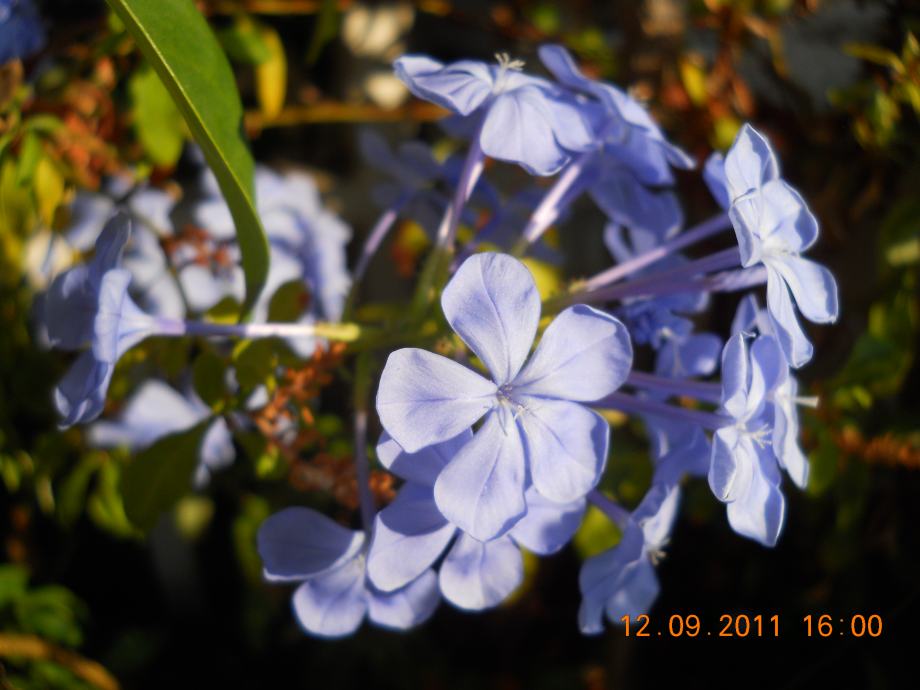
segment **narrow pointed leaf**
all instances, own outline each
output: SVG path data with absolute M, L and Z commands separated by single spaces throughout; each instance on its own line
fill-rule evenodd
M 268 272 L 269 256 L 267 240 L 256 210 L 253 178 L 254 164 L 243 135 L 243 109 L 229 63 L 214 34 L 192 0 L 107 0 L 108 4 L 130 32 L 147 61 L 155 70 L 180 110 L 216 177 L 233 216 L 246 280 L 246 310 L 254 304 L 264 284 Z

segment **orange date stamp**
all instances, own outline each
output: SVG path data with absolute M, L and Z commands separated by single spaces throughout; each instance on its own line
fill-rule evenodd
M 706 626 L 698 614 L 673 614 L 668 617 L 653 621 L 650 615 L 624 616 L 617 621 L 622 624 L 625 637 L 648 638 L 652 637 L 691 638 L 701 637 L 738 638 L 780 638 L 780 615 L 773 615 L 737 613 L 720 615 L 714 625 Z M 877 638 L 883 634 L 883 620 L 880 614 L 852 614 L 848 616 L 836 617 L 826 613 L 805 615 L 800 621 L 796 621 L 796 630 L 808 637 L 828 638 L 832 637 Z

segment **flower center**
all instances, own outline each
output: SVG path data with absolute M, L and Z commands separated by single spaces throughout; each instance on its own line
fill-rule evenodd
M 492 91 L 494 95 L 503 91 L 505 87 L 506 77 L 509 71 L 521 71 L 525 65 L 525 61 L 518 59 L 512 59 L 507 52 L 495 53 L 495 58 L 499 66 L 499 71 L 495 79 Z

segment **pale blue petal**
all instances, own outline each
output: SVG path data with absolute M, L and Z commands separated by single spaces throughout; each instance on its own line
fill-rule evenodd
M 55 389 L 54 394 L 55 406 L 61 416 L 59 427 L 65 428 L 75 424 L 88 422 L 98 417 L 102 412 L 108 387 L 114 368 L 114 364 L 98 361 L 90 350 L 81 353 Z
M 439 580 L 442 596 L 455 605 L 466 610 L 482 610 L 496 606 L 509 596 L 521 583 L 523 578 L 523 561 L 519 547 L 510 538 L 505 537 L 482 543 L 467 535 L 460 535 L 441 567 Z
M 731 200 L 729 200 L 727 182 L 725 172 L 725 162 L 722 155 L 718 153 L 713 153 L 707 160 L 703 169 L 703 178 L 712 196 L 723 210 L 728 210 Z
M 799 446 L 799 430 L 798 409 L 796 399 L 798 392 L 798 385 L 793 376 L 787 376 L 785 380 L 774 393 L 776 401 L 774 409 L 773 450 L 780 466 L 784 467 L 789 475 L 798 487 L 804 489 L 807 485 L 809 470 L 809 462 Z
M 634 522 L 630 522 L 617 546 L 585 560 L 579 574 L 579 586 L 582 598 L 578 614 L 579 629 L 585 634 L 597 634 L 603 631 L 603 620 L 605 607 L 621 585 L 624 573 L 631 565 L 644 558 L 644 542 L 642 532 Z
M 377 396 L 377 410 L 383 426 L 402 448 L 410 452 L 416 452 L 425 447 L 452 439 L 472 425 L 494 406 L 497 389 L 493 383 L 460 364 L 439 355 L 415 348 L 405 348 L 391 353 L 382 374 Z
M 432 487 L 439 473 L 453 458 L 466 442 L 472 438 L 472 429 L 466 429 L 457 436 L 444 442 L 426 447 L 415 453 L 408 453 L 399 446 L 385 430 L 382 434 L 376 449 L 378 459 L 384 467 L 404 480 Z
M 655 370 L 658 375 L 677 378 L 686 377 L 707 376 L 715 371 L 719 364 L 723 343 L 719 337 L 710 333 L 692 334 L 682 338 L 674 338 L 667 340 L 658 353 Z
M 407 482 L 400 490 L 395 500 L 377 514 L 374 525 L 374 531 L 368 556 L 368 575 L 375 586 L 386 592 L 401 588 L 424 573 L 444 551 L 457 529 L 440 514 L 435 503 L 432 488 Z
M 811 360 L 813 353 L 813 347 L 803 330 L 796 315 L 788 287 L 783 276 L 772 267 L 767 265 L 767 303 L 771 328 L 779 343 L 789 364 L 794 368 L 799 368 Z
M 540 317 L 540 297 L 531 274 L 524 264 L 508 255 L 493 253 L 481 253 L 468 258 L 459 268 L 443 291 L 441 303 L 447 321 L 489 369 L 495 382 L 501 385 L 513 379 L 520 369 L 531 347 Z
M 460 61 L 446 65 L 425 56 L 405 55 L 394 62 L 394 69 L 397 77 L 404 82 L 411 92 L 418 97 L 430 101 L 461 115 L 468 115 L 478 108 L 491 94 L 493 83 L 492 73 L 484 63 L 467 60 Z
M 633 513 L 632 518 L 641 527 L 647 550 L 662 548 L 668 541 L 676 518 L 680 500 L 680 487 L 676 484 L 663 484 L 657 483 L 652 485 L 640 504 Z
M 533 484 L 543 496 L 558 503 L 567 503 L 583 497 L 597 485 L 606 463 L 610 432 L 608 422 L 597 413 L 576 403 L 542 398 L 528 397 L 517 401 L 525 408 L 518 417 L 523 433 Z
M 821 265 L 801 257 L 789 255 L 769 262 L 770 266 L 782 276 L 793 296 L 799 310 L 805 318 L 815 323 L 833 323 L 839 315 L 839 307 L 836 281 L 830 271 Z
M 270 581 L 298 581 L 330 571 L 355 558 L 364 545 L 364 534 L 342 526 L 315 510 L 303 507 L 289 507 L 269 517 L 260 525 L 257 536 L 257 548 L 263 563 L 265 577 Z
M 766 183 L 779 177 L 778 163 L 772 150 L 765 137 L 748 124 L 745 124 L 739 132 L 725 159 L 725 174 L 730 198 L 734 200 L 752 190 L 760 188 Z
M 771 452 L 767 449 L 760 452 L 755 460 L 756 466 L 747 489 L 727 506 L 728 520 L 733 530 L 737 533 L 755 540 L 765 546 L 771 547 L 775 545 L 783 526 L 785 517 L 785 506 L 784 497 L 779 487 L 780 475 Z
M 586 500 L 582 498 L 566 503 L 558 503 L 543 497 L 532 485 L 525 493 L 525 501 L 527 505 L 527 513 L 512 529 L 509 534 L 515 542 L 532 552 L 541 555 L 550 555 L 562 549 L 571 539 L 581 524 L 586 507 Z
M 532 175 L 545 176 L 558 172 L 570 158 L 568 151 L 560 145 L 555 136 L 553 114 L 546 102 L 548 97 L 544 90 L 534 84 L 501 93 L 490 106 L 486 114 L 480 137 L 480 144 L 485 154 L 495 159 L 519 164 Z
M 463 531 L 480 540 L 494 539 L 508 531 L 526 512 L 524 493 L 526 473 L 524 450 L 519 430 L 511 412 L 504 405 L 489 414 L 481 427 L 438 477 L 434 489 L 435 499 L 442 514 Z
M 93 316 L 98 305 L 97 282 L 90 275 L 89 268 L 85 265 L 78 265 L 56 277 L 49 288 L 44 304 L 44 320 L 51 347 L 68 350 L 78 350 L 91 342 L 93 335 Z
M 367 591 L 368 607 L 368 616 L 372 622 L 380 626 L 396 630 L 406 630 L 421 624 L 430 618 L 440 602 L 440 594 L 438 586 L 438 578 L 434 571 L 429 569 L 403 588 L 393 592 L 378 592 L 371 588 Z
M 683 224 L 683 213 L 674 193 L 668 190 L 653 190 L 642 184 L 628 168 L 618 164 L 603 166 L 598 173 L 598 179 L 590 189 L 591 196 L 608 218 L 615 223 L 623 225 L 635 230 L 642 230 L 653 234 L 656 238 L 663 239 L 674 235 Z
M 631 565 L 624 573 L 620 586 L 607 602 L 605 609 L 608 619 L 614 623 L 621 624 L 622 617 L 627 615 L 633 618 L 640 615 L 648 613 L 658 596 L 660 589 L 657 575 L 654 567 L 648 558 L 641 558 Z
M 308 633 L 323 637 L 336 638 L 353 634 L 361 624 L 368 609 L 368 597 L 365 587 L 365 578 L 363 558 L 355 556 L 336 569 L 322 574 L 305 582 L 295 591 L 292 603 L 297 620 Z
M 513 382 L 512 393 L 581 401 L 597 400 L 617 390 L 626 378 L 632 365 L 632 347 L 626 327 L 615 317 L 585 305 L 575 305 L 562 311 L 546 329 L 535 352 Z
M 798 253 L 804 251 L 813 245 L 818 236 L 818 221 L 808 208 L 800 194 L 783 180 L 774 180 L 765 184 L 761 191 L 762 199 L 762 218 L 760 219 L 758 236 L 765 245 L 784 252 Z
M 712 455 L 709 473 L 709 484 L 716 498 L 724 502 L 732 501 L 744 495 L 750 486 L 758 459 L 754 445 L 744 432 L 740 432 L 734 427 L 726 427 L 715 431 L 712 442 Z
M 750 383 L 750 373 L 749 358 L 744 334 L 733 335 L 726 343 L 722 355 L 722 407 L 737 420 L 743 418 L 747 409 Z
M 115 421 L 101 421 L 91 426 L 88 432 L 89 442 L 96 447 L 112 447 L 123 446 L 133 450 L 145 448 L 161 437 L 190 428 L 207 416 L 207 410 L 202 411 L 192 405 L 178 392 L 166 383 L 154 379 L 142 384 L 129 400 Z

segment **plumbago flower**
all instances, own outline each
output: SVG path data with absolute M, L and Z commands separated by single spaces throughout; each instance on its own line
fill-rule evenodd
M 156 380 L 144 383 L 131 397 L 115 419 L 96 422 L 89 429 L 89 441 L 91 445 L 104 448 L 124 447 L 132 451 L 142 450 L 163 437 L 191 428 L 211 416 L 212 412 L 194 393 L 184 396 L 167 384 Z M 204 435 L 199 453 L 200 462 L 195 472 L 194 483 L 198 489 L 207 484 L 212 473 L 231 464 L 236 457 L 231 434 L 224 418 L 217 417 L 210 424 Z
M 435 500 L 434 487 L 441 472 L 474 436 L 468 428 L 456 437 L 411 453 L 406 452 L 385 432 L 377 447 L 377 457 L 385 467 L 405 481 L 395 500 L 376 516 L 368 560 L 368 572 L 373 583 L 382 590 L 391 591 L 404 586 L 421 575 L 447 550 L 447 555 L 440 568 L 439 582 L 442 595 L 458 607 L 470 610 L 480 610 L 497 605 L 518 587 L 523 577 L 523 563 L 519 545 L 539 555 L 549 555 L 558 551 L 569 541 L 581 522 L 586 504 L 584 497 L 565 503 L 556 503 L 543 498 L 531 485 L 525 493 L 526 513 L 506 535 L 484 542 L 465 534 L 442 515 Z
M 643 184 L 654 186 L 671 185 L 674 181 L 672 167 L 687 169 L 694 167 L 694 161 L 679 148 L 668 142 L 661 130 L 641 104 L 613 85 L 589 79 L 581 72 L 570 54 L 562 45 L 541 45 L 539 56 L 544 65 L 561 84 L 588 99 L 585 110 L 590 116 L 597 142 L 601 143 L 602 151 L 619 163 L 628 167 Z
M 624 526 L 622 540 L 613 548 L 587 559 L 582 567 L 579 578 L 582 600 L 578 615 L 579 627 L 584 634 L 597 634 L 603 631 L 604 614 L 613 623 L 620 624 L 623 616 L 636 616 L 648 612 L 657 597 L 660 589 L 655 567 L 662 558 L 677 513 L 680 491 L 676 484 L 654 484 L 638 507 L 629 516 Z
M 366 538 L 364 532 L 347 529 L 314 510 L 301 507 L 291 507 L 276 513 L 263 522 L 258 531 L 257 545 L 264 567 L 264 575 L 271 582 L 301 582 L 293 595 L 292 604 L 296 618 L 308 633 L 325 637 L 340 637 L 353 633 L 367 616 L 376 625 L 393 629 L 404 630 L 422 623 L 432 615 L 439 602 L 437 576 L 430 568 L 422 571 L 403 586 L 390 592 L 379 591 L 368 579 L 366 573 Z
M 467 60 L 444 64 L 425 56 L 406 55 L 395 61 L 394 66 L 397 75 L 417 97 L 433 102 L 463 117 L 475 115 L 482 118 L 476 141 L 485 155 L 496 159 L 519 164 L 531 174 L 545 176 L 557 172 L 569 161 L 573 152 L 585 151 L 593 147 L 591 130 L 574 100 L 557 87 L 546 80 L 521 73 L 524 63 L 499 53 L 496 64 Z
M 776 340 L 769 336 L 759 336 L 748 346 L 747 341 L 750 337 L 741 333 L 730 338 L 725 347 L 722 359 L 722 394 L 721 411 L 730 417 L 732 423 L 714 431 L 709 479 L 711 489 L 718 499 L 726 503 L 729 522 L 734 530 L 767 546 L 775 545 L 783 525 L 785 514 L 785 500 L 780 488 L 781 478 L 777 462 L 781 460 L 771 442 L 774 435 L 775 405 L 770 396 L 779 386 L 788 369 Z
M 778 162 L 767 140 L 750 125 L 744 125 L 722 163 L 718 157 L 711 158 L 706 167 L 706 177 L 715 196 L 728 211 L 739 242 L 742 264 L 746 267 L 763 264 L 767 271 L 767 302 L 772 329 L 789 364 L 797 369 L 812 359 L 813 349 L 796 317 L 793 302 L 804 317 L 815 323 L 834 323 L 838 315 L 837 285 L 832 274 L 824 267 L 800 256 L 818 240 L 818 224 L 802 198 L 779 174 Z
M 440 303 L 447 321 L 492 374 L 490 380 L 454 361 L 423 350 L 407 348 L 392 352 L 382 373 L 376 406 L 384 428 L 401 447 L 411 453 L 453 438 L 483 418 L 483 424 L 438 475 L 433 491 L 439 511 L 453 524 L 479 541 L 494 539 L 509 531 L 526 514 L 525 490 L 529 480 L 541 496 L 562 504 L 583 497 L 597 482 L 605 466 L 610 428 L 601 416 L 579 403 L 595 401 L 616 390 L 627 376 L 633 358 L 627 328 L 614 317 L 581 304 L 562 311 L 547 328 L 533 356 L 525 364 L 540 318 L 540 298 L 532 277 L 524 265 L 507 255 L 486 253 L 467 258 L 443 291 Z
M 130 233 L 129 220 L 123 215 L 115 215 L 104 228 L 95 245 L 95 253 L 90 263 L 79 265 L 58 276 L 51 285 L 45 300 L 44 320 L 51 347 L 67 350 L 83 350 L 54 392 L 55 404 L 62 417 L 61 426 L 65 427 L 99 417 L 116 362 L 125 352 L 148 336 L 168 330 L 170 324 L 140 310 L 127 293 L 132 274 L 120 266 L 122 252 Z

